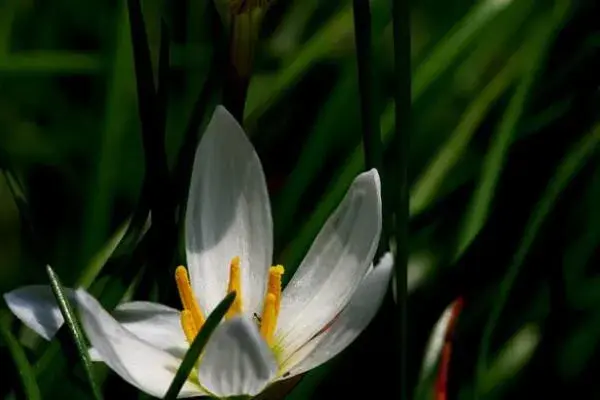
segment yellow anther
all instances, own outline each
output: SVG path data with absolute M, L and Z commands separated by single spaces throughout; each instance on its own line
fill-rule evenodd
M 265 299 L 262 315 L 260 330 L 261 334 L 269 346 L 273 345 L 272 344 L 277 321 L 276 312 L 276 304 L 277 300 L 275 295 L 271 293 L 268 293 Z
M 226 318 L 231 318 L 241 313 L 242 311 L 241 289 L 241 284 L 240 257 L 234 257 L 230 263 L 230 268 L 228 288 L 228 293 L 235 291 L 236 295 L 235 299 L 233 303 L 226 314 Z
M 272 266 L 269 270 L 269 277 L 268 281 L 267 294 L 273 294 L 275 297 L 275 318 L 277 318 L 279 314 L 280 305 L 281 299 L 281 279 L 284 272 L 284 268 L 281 264 L 276 266 Z
M 191 344 L 195 338 L 199 330 L 196 326 L 192 315 L 189 310 L 183 310 L 180 315 L 181 322 L 182 328 L 186 337 L 187 341 Z
M 284 272 L 284 268 L 281 264 L 276 266 L 272 266 L 269 270 L 269 275 L 267 287 L 267 293 L 264 302 L 262 315 L 260 325 L 261 334 L 265 340 L 270 346 L 273 344 L 274 334 L 276 329 L 280 306 L 281 298 L 281 279 Z
M 178 290 L 184 311 L 189 311 L 191 317 L 197 330 L 201 328 L 205 321 L 199 306 L 194 295 L 189 279 L 187 271 L 182 265 L 176 268 L 175 277 Z

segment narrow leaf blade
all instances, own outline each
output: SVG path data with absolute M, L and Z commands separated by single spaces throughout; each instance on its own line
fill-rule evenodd
M 11 355 L 20 378 L 24 393 L 26 398 L 32 400 L 40 400 L 41 396 L 39 388 L 35 378 L 35 374 L 33 369 L 27 358 L 24 350 L 17 340 L 2 320 L 0 320 L 0 336 L 6 345 Z
M 76 346 L 95 399 L 99 400 L 103 398 L 98 387 L 95 382 L 92 371 L 92 366 L 84 336 L 81 328 L 70 303 L 58 277 L 50 266 L 45 267 L 50 280 L 51 287 L 67 326 Z

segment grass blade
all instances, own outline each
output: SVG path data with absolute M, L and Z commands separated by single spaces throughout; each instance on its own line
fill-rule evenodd
M 486 221 L 488 212 L 492 202 L 494 190 L 502 169 L 504 159 L 523 115 L 530 92 L 536 80 L 548 41 L 547 27 L 544 18 L 532 34 L 533 39 L 529 42 L 525 52 L 528 56 L 526 66 L 527 70 L 517 87 L 506 109 L 503 117 L 492 140 L 489 152 L 485 158 L 481 176 L 476 190 L 471 201 L 464 225 L 461 230 L 459 240 L 457 258 L 469 246 Z
M 212 334 L 229 309 L 235 298 L 236 293 L 232 292 L 227 295 L 207 318 L 205 323 L 188 350 L 169 388 L 164 398 L 166 400 L 172 400 L 176 399 L 183 385 L 187 379 Z
M 92 371 L 91 360 L 89 356 L 88 349 L 84 336 L 78 321 L 58 277 L 49 265 L 46 268 L 50 281 L 51 287 L 67 326 L 72 337 L 75 342 L 76 346 L 95 399 L 99 400 L 103 398 L 95 382 Z
M 376 85 L 373 67 L 372 33 L 371 22 L 371 12 L 369 0 L 353 0 L 353 6 L 354 26 L 357 64 L 361 127 L 366 169 L 376 168 L 384 181 L 384 172 L 382 168 L 382 154 L 381 131 L 379 120 L 379 103 L 375 89 Z M 382 255 L 383 251 L 387 250 L 389 234 L 389 223 L 392 219 L 390 213 L 386 211 L 387 202 L 383 201 L 384 207 L 383 230 L 378 248 L 378 257 Z M 387 192 L 383 185 L 384 199 Z
M 410 29 L 410 9 L 409 0 L 395 0 L 392 7 L 392 19 L 393 23 L 395 83 L 394 93 L 395 109 L 395 129 L 394 140 L 395 154 L 394 183 L 395 227 L 394 225 L 396 247 L 395 262 L 396 307 L 395 326 L 396 357 L 399 364 L 399 374 L 397 384 L 394 389 L 397 398 L 403 400 L 408 398 L 407 377 L 407 279 L 409 204 L 407 175 L 409 148 L 409 136 L 411 129 L 411 99 L 412 95 L 410 58 L 411 54 Z
M 361 120 L 363 139 L 363 144 L 365 151 L 365 163 L 367 169 L 376 168 L 381 172 L 381 145 L 379 119 L 376 114 L 374 86 L 374 75 L 372 63 L 371 28 L 371 14 L 369 0 L 353 0 L 353 8 L 356 52 L 360 98 Z
M 514 80 L 517 73 L 521 67 L 523 60 L 526 55 L 523 51 L 517 51 L 502 69 L 483 89 L 474 101 L 469 105 L 459 123 L 438 152 L 434 159 L 421 174 L 415 183 L 411 191 L 410 213 L 412 217 L 423 212 L 437 199 L 437 195 L 444 180 L 449 172 L 460 161 L 477 129 L 480 125 L 483 119 L 487 116 L 490 109 Z
M 168 187 L 168 169 L 164 141 L 165 132 L 164 127 L 164 120 L 161 116 L 164 110 L 159 110 L 158 97 L 154 84 L 151 57 L 145 25 L 139 0 L 128 0 L 129 17 L 137 90 L 138 108 L 141 125 L 142 137 L 146 167 L 146 181 L 148 185 L 148 193 L 154 221 L 160 225 L 168 226 L 170 207 L 168 196 L 163 196 L 162 192 Z M 168 33 L 163 29 L 163 42 L 161 48 L 161 71 L 164 79 L 165 64 L 169 61 Z M 162 81 L 162 89 L 164 90 L 166 82 Z
M 489 353 L 490 343 L 502 311 L 508 299 L 509 294 L 520 269 L 544 222 L 561 194 L 579 171 L 596 151 L 600 142 L 600 124 L 597 124 L 589 134 L 585 135 L 583 139 L 568 153 L 559 166 L 556 173 L 552 178 L 527 224 L 521 242 L 505 276 L 500 284 L 497 297 L 482 335 L 480 350 L 478 356 L 476 374 L 476 394 L 481 393 L 483 388 L 487 357 Z
M 163 20 L 161 20 L 160 42 L 158 68 L 158 74 L 156 95 L 157 99 L 157 112 L 158 110 L 157 120 L 159 124 L 158 128 L 163 137 L 163 141 L 166 133 L 166 127 L 168 100 L 168 95 L 170 72 L 170 59 L 171 49 L 170 32 L 167 23 Z
M 520 269 L 546 218 L 551 211 L 559 196 L 589 159 L 595 152 L 600 141 L 600 124 L 596 124 L 590 133 L 584 136 L 565 157 L 557 169 L 556 173 L 546 188 L 525 227 L 522 239 L 503 279 L 498 290 L 498 295 L 492 307 L 489 318 L 484 328 L 477 360 L 475 375 L 475 389 L 474 393 L 476 398 L 482 393 L 487 360 L 491 340 L 510 292 L 515 282 Z M 566 1 L 556 2 L 555 8 L 549 16 L 543 19 L 542 30 L 540 35 L 543 45 L 541 43 L 538 57 L 542 56 L 545 50 L 568 14 L 570 4 Z
M 40 400 L 41 396 L 39 388 L 35 378 L 35 373 L 25 354 L 24 350 L 5 324 L 4 320 L 0 319 L 0 336 L 7 347 L 11 355 L 19 375 L 25 396 L 28 400 Z

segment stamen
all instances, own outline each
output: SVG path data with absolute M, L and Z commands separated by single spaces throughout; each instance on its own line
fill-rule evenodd
M 280 305 L 281 299 L 281 279 L 284 272 L 284 267 L 281 265 L 270 267 L 269 272 L 269 277 L 268 282 L 267 293 L 273 294 L 276 298 L 275 307 L 275 317 L 277 318 L 279 314 Z
M 187 341 L 191 344 L 195 338 L 199 330 L 196 326 L 194 320 L 190 311 L 188 310 L 183 310 L 180 315 L 182 328 L 186 337 Z
M 278 265 L 270 268 L 267 289 L 267 294 L 264 303 L 260 327 L 261 334 L 265 340 L 269 345 L 273 345 L 273 339 L 276 328 L 281 299 L 281 278 L 284 272 L 283 266 Z
M 230 269 L 228 289 L 228 294 L 234 291 L 236 292 L 236 296 L 234 301 L 227 313 L 226 318 L 231 318 L 241 313 L 242 311 L 241 288 L 240 261 L 240 257 L 235 256 L 230 263 Z
M 272 344 L 277 321 L 276 314 L 276 297 L 273 293 L 268 293 L 265 299 L 262 316 L 260 330 L 261 334 L 269 346 L 273 345 Z
M 191 317 L 197 330 L 199 330 L 203 325 L 205 321 L 199 306 L 194 295 L 189 279 L 187 271 L 182 265 L 176 268 L 175 276 L 176 282 L 181 301 L 182 301 L 183 309 L 190 312 Z

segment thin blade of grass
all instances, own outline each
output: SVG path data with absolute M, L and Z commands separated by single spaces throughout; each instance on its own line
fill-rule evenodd
M 360 95 L 361 123 L 363 138 L 363 143 L 365 154 L 365 163 L 367 169 L 376 168 L 381 172 L 381 145 L 379 119 L 376 113 L 374 86 L 374 75 L 372 61 L 371 14 L 369 0 L 353 0 L 353 10 L 357 66 L 359 91 Z
M 81 288 L 88 289 L 92 284 L 114 252 L 121 243 L 126 234 L 130 228 L 131 218 L 128 218 L 114 233 L 105 244 L 92 258 L 78 280 L 76 286 Z
M 456 59 L 461 53 L 478 35 L 483 28 L 501 11 L 507 7 L 511 2 L 505 2 L 483 1 L 475 5 L 471 9 L 452 29 L 436 46 L 415 72 L 412 96 L 418 97 L 425 92 L 436 79 L 446 70 L 450 67 L 452 61 Z
M 600 141 L 600 124 L 597 124 L 590 133 L 584 136 L 566 155 L 546 188 L 525 227 L 522 239 L 503 279 L 500 284 L 497 295 L 482 335 L 476 366 L 475 377 L 475 389 L 474 394 L 476 399 L 483 391 L 484 379 L 491 340 L 509 295 L 527 255 L 546 219 L 560 195 L 595 152 Z M 569 1 L 561 1 L 556 3 L 555 9 L 547 18 L 545 26 L 546 32 L 541 33 L 546 41 L 551 41 L 568 14 L 570 6 Z
M 158 113 L 157 117 L 158 123 L 158 128 L 164 138 L 166 131 L 167 110 L 169 81 L 170 73 L 170 58 L 171 50 L 170 31 L 166 21 L 161 20 L 159 59 L 158 62 L 158 75 L 156 96 L 157 100 L 157 109 Z
M 600 143 L 600 124 L 596 124 L 592 131 L 583 137 L 565 157 L 552 178 L 527 224 L 521 242 L 504 278 L 501 282 L 498 293 L 482 336 L 477 363 L 476 380 L 477 393 L 481 391 L 486 371 L 487 357 L 489 355 L 490 341 L 510 292 L 520 269 L 544 222 L 561 194 L 586 163 L 595 153 Z
M 41 400 L 41 394 L 36 380 L 34 371 L 26 356 L 25 351 L 6 325 L 4 319 L 0 318 L 0 336 L 7 347 L 12 358 L 19 375 L 25 397 L 30 400 Z
M 170 207 L 168 206 L 169 196 L 162 196 L 162 190 L 166 189 L 168 180 L 168 171 L 164 141 L 165 131 L 160 119 L 161 114 L 154 85 L 151 57 L 145 25 L 139 0 L 128 0 L 128 6 L 131 38 L 132 43 L 139 113 L 146 166 L 146 180 L 148 184 L 148 193 L 155 222 L 160 225 L 164 223 L 168 225 L 168 219 Z M 163 63 L 168 60 L 168 55 L 163 55 L 168 46 L 162 45 L 162 54 Z
M 93 394 L 95 400 L 101 400 L 102 396 L 93 376 L 91 360 L 89 356 L 88 348 L 82 330 L 58 277 L 50 266 L 46 266 L 46 270 L 50 280 L 51 287 L 69 331 L 75 343 Z
M 407 296 L 408 234 L 409 214 L 408 177 L 409 136 L 411 131 L 411 100 L 412 96 L 411 75 L 410 4 L 409 0 L 395 0 L 392 7 L 393 36 L 394 40 L 394 75 L 395 128 L 393 141 L 395 149 L 394 188 L 395 223 L 394 227 L 396 248 L 394 271 L 395 275 L 396 301 L 395 330 L 396 356 L 399 367 L 399 374 L 397 382 L 394 388 L 395 397 L 402 400 L 407 399 L 409 391 L 407 385 Z
M 190 346 L 164 398 L 166 400 L 172 400 L 176 399 L 181 389 L 195 365 L 199 357 L 212 334 L 229 309 L 235 298 L 236 292 L 231 292 L 225 297 L 207 318 L 205 323 Z
M 503 7 L 478 6 L 459 21 L 451 33 L 452 39 L 445 40 L 436 45 L 428 58 L 419 64 L 413 75 L 411 96 L 413 104 L 434 83 L 436 78 L 455 64 L 461 52 L 446 48 L 457 45 L 461 51 L 479 35 L 488 22 L 496 18 Z M 282 232 L 287 232 L 294 223 L 293 218 L 303 195 L 316 175 L 321 172 L 324 156 L 331 147 L 331 128 L 326 127 L 326 122 L 318 120 L 315 124 L 318 128 L 313 131 L 307 140 L 305 147 L 295 168 L 284 186 L 274 207 L 277 222 L 275 235 L 278 239 Z M 364 166 L 362 150 L 359 145 L 351 155 L 348 161 L 331 185 L 336 187 L 331 189 L 322 203 L 334 205 L 339 201 L 345 189 Z M 385 107 L 380 124 L 384 150 L 392 135 L 394 115 L 394 105 L 392 101 Z M 386 27 L 389 21 L 384 15 L 389 16 L 389 6 L 383 10 L 380 2 L 374 2 L 372 6 L 373 20 L 373 37 L 379 34 L 378 29 Z M 308 235 L 314 237 L 314 226 L 320 226 L 333 208 L 328 208 L 326 212 L 318 209 L 302 227 Z M 257 100 L 256 109 L 247 114 L 246 125 L 251 128 L 270 102 Z M 332 34 L 346 25 L 351 17 L 349 10 L 344 10 L 331 26 Z M 321 30 L 309 42 L 319 43 L 318 48 L 329 50 L 323 37 L 329 30 Z M 296 70 L 295 64 L 302 58 L 299 54 L 295 61 L 283 70 L 282 74 L 287 75 L 286 69 L 292 69 L 294 76 L 293 82 L 302 74 Z M 430 203 L 410 201 L 411 216 L 415 210 L 414 204 L 425 207 Z M 337 113 L 330 110 L 322 112 L 323 118 L 333 118 Z M 311 56 L 311 60 L 318 59 L 320 54 L 328 54 L 320 52 Z M 430 66 L 434 61 L 440 65 L 435 68 Z M 326 134 L 324 138 L 319 130 L 320 126 Z M 291 245 L 285 250 L 286 254 L 295 245 Z M 307 44 L 303 47 L 304 51 L 312 47 Z M 301 66 L 303 71 L 311 64 Z M 336 102 L 328 101 L 327 107 Z M 294 253 L 304 251 L 293 249 Z M 274 89 L 276 85 L 269 88 L 277 93 Z M 293 83 L 287 82 L 285 88 Z M 374 51 L 381 51 L 378 46 Z M 297 258 L 292 255 L 291 260 Z M 251 102 L 248 107 L 253 107 Z
M 455 165 L 460 161 L 468 146 L 472 137 L 492 106 L 507 89 L 514 80 L 526 55 L 523 51 L 519 51 L 512 56 L 505 66 L 483 89 L 477 98 L 469 105 L 459 123 L 440 149 L 435 157 L 418 178 L 411 190 L 410 212 L 411 216 L 420 214 L 436 200 L 436 196 L 444 180 Z
M 510 101 L 494 136 L 488 153 L 485 158 L 480 179 L 470 204 L 464 224 L 459 235 L 457 258 L 467 248 L 485 223 L 492 200 L 495 187 L 501 173 L 504 159 L 512 141 L 525 109 L 529 94 L 538 74 L 545 51 L 548 35 L 545 18 L 534 28 L 533 38 L 527 45 L 525 53 L 528 54 L 525 74 L 518 85 Z
M 379 105 L 377 93 L 373 61 L 371 18 L 371 12 L 369 0 L 353 0 L 353 8 L 356 54 L 357 64 L 360 112 L 360 118 L 366 169 L 376 168 L 384 181 L 384 172 L 382 168 L 382 154 L 381 131 L 379 120 Z M 390 214 L 387 210 L 387 201 L 384 202 L 383 213 L 383 230 L 377 252 L 377 257 L 381 256 L 383 252 L 387 250 L 388 245 Z M 382 184 L 383 196 L 385 201 L 387 192 L 386 186 Z

